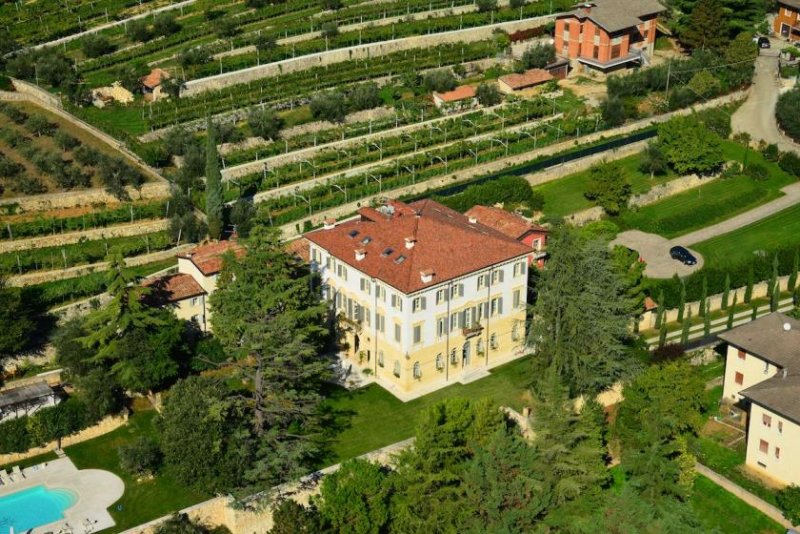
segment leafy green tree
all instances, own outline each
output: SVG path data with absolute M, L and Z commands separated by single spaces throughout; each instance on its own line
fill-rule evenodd
M 791 485 L 777 492 L 776 499 L 777 503 L 787 519 L 793 524 L 800 524 L 800 487 L 796 485 Z
M 161 465 L 162 455 L 158 444 L 146 437 L 142 436 L 133 441 L 122 445 L 118 448 L 118 452 L 121 467 L 126 471 L 134 475 L 139 476 L 151 475 L 156 473 Z
M 126 25 L 126 31 L 128 36 L 131 40 L 144 43 L 150 40 L 152 36 L 152 33 L 146 20 L 144 19 L 136 19 L 128 22 Z
M 277 43 L 274 37 L 270 35 L 266 34 L 259 34 L 256 39 L 255 43 L 256 49 L 260 52 L 269 52 L 275 49 L 277 45 Z
M 177 20 L 175 15 L 170 13 L 165 13 L 155 17 L 153 24 L 153 33 L 158 36 L 168 36 L 178 32 L 181 28 L 180 24 Z
M 724 54 L 725 61 L 728 65 L 726 68 L 726 75 L 730 83 L 734 87 L 739 87 L 747 84 L 751 81 L 754 70 L 755 59 L 759 56 L 758 45 L 752 40 L 752 33 L 748 32 L 740 32 L 725 49 Z
M 620 405 L 614 427 L 615 435 L 619 438 L 622 451 L 622 464 L 629 478 L 631 485 L 652 503 L 666 496 L 685 498 L 691 489 L 693 482 L 694 460 L 686 447 L 686 438 L 697 434 L 704 421 L 702 413 L 704 385 L 702 377 L 685 362 L 671 362 L 664 365 L 650 367 L 625 387 L 625 399 Z
M 82 49 L 85 55 L 90 58 L 96 58 L 113 52 L 115 48 L 108 39 L 108 38 L 100 34 L 90 34 L 83 38 L 81 44 Z
M 510 4 L 509 4 L 511 8 L 517 9 L 527 4 L 527 0 L 510 0 Z
M 75 384 L 77 388 L 76 397 L 81 400 L 86 407 L 88 418 L 93 421 L 100 420 L 106 415 L 119 412 L 123 405 L 123 392 L 115 377 L 111 375 L 103 367 L 93 368 L 87 372 L 76 377 Z
M 248 116 L 247 123 L 253 135 L 269 140 L 277 139 L 284 122 L 282 118 L 271 108 L 256 108 L 251 110 Z
M 310 104 L 310 108 L 312 115 L 315 119 L 328 121 L 334 123 L 343 123 L 346 116 L 347 110 L 347 106 L 344 94 L 336 90 L 316 94 L 312 99 Z
M 542 272 L 528 342 L 542 363 L 553 367 L 569 386 L 572 392 L 598 392 L 627 374 L 632 364 L 625 346 L 628 336 L 629 304 L 622 294 L 622 284 L 611 262 L 610 252 L 606 243 L 598 240 L 586 240 L 576 231 L 564 228 L 555 231 L 552 240 L 552 256 L 549 263 L 551 267 Z
M 188 486 L 208 492 L 229 490 L 243 484 L 244 473 L 252 461 L 252 441 L 248 430 L 245 400 L 235 396 L 225 384 L 211 377 L 193 376 L 177 383 L 165 398 L 158 425 L 164 461 L 179 482 Z
M 776 108 L 776 114 L 777 120 L 782 130 L 793 139 L 800 142 L 800 115 L 796 112 L 800 107 L 800 89 L 796 88 L 781 95 L 778 100 Z
M 541 43 L 528 47 L 523 53 L 521 60 L 522 65 L 524 69 L 541 69 L 554 62 L 556 57 L 555 48 L 552 44 L 544 44 Z
M 656 175 L 664 174 L 667 170 L 667 161 L 658 143 L 650 142 L 642 153 L 641 162 L 639 166 L 639 170 L 650 174 L 651 179 Z
M 273 519 L 274 525 L 268 534 L 318 534 L 324 531 L 320 524 L 320 520 L 318 512 L 313 508 L 307 508 L 291 499 L 285 499 L 276 506 L 273 511 Z
M 323 9 L 328 10 L 337 10 L 341 9 L 343 5 L 342 0 L 321 0 L 321 5 Z
M 229 218 L 230 222 L 238 236 L 244 238 L 248 237 L 254 225 L 257 211 L 252 201 L 244 198 L 239 198 L 234 204 L 231 209 Z
M 423 85 L 428 91 L 443 92 L 453 90 L 457 84 L 455 77 L 451 69 L 447 68 L 445 69 L 439 69 L 425 73 L 423 77 Z
M 683 44 L 692 49 L 710 49 L 716 51 L 723 50 L 729 42 L 726 23 L 720 23 L 720 17 L 725 11 L 720 0 L 698 0 L 692 9 L 689 18 L 688 26 L 679 34 L 679 38 Z
M 321 32 L 322 36 L 329 39 L 335 37 L 339 34 L 339 29 L 337 23 L 333 21 L 329 21 L 322 24 L 321 28 Z
M 684 174 L 692 173 L 705 174 L 717 170 L 724 161 L 720 137 L 706 128 L 697 118 L 690 116 L 673 117 L 672 119 L 658 126 L 658 135 L 659 143 L 669 164 L 677 173 Z
M 207 124 L 206 165 L 205 169 L 206 183 L 205 191 L 206 197 L 205 204 L 207 221 L 209 234 L 212 239 L 220 239 L 222 235 L 224 223 L 223 218 L 223 202 L 222 179 L 215 136 L 210 117 L 208 117 Z
M 231 38 L 238 34 L 240 30 L 238 24 L 234 19 L 230 18 L 220 18 L 216 21 L 215 26 L 216 26 L 215 30 L 218 36 L 224 38 Z
M 479 12 L 487 12 L 497 10 L 498 6 L 497 0 L 476 0 L 476 4 Z
M 602 101 L 600 105 L 603 120 L 608 126 L 612 127 L 621 126 L 625 122 L 628 117 L 627 110 L 623 101 L 621 98 L 614 96 L 610 96 L 610 97 Z
M 253 386 L 253 409 L 251 419 L 251 429 L 257 440 L 257 460 L 248 474 L 249 480 L 273 483 L 299 474 L 303 466 L 316 452 L 315 436 L 320 432 L 318 407 L 321 400 L 320 387 L 329 373 L 327 361 L 318 353 L 327 332 L 322 326 L 326 305 L 322 303 L 311 273 L 284 250 L 277 233 L 264 227 L 255 227 L 248 241 L 246 255 L 241 259 L 228 258 L 219 279 L 219 286 L 210 299 L 213 312 L 211 321 L 217 336 L 228 354 L 238 359 L 239 367 Z
M 36 328 L 34 305 L 24 294 L 22 288 L 7 286 L 5 281 L 0 275 L 0 323 L 3 327 L 0 331 L 0 367 L 4 358 L 11 356 L 28 346 L 30 339 Z
M 352 111 L 357 111 L 376 108 L 382 103 L 378 86 L 374 82 L 370 82 L 356 85 L 348 96 L 349 108 Z
M 710 71 L 702 70 L 694 74 L 686 86 L 696 95 L 703 99 L 716 95 L 720 91 L 721 83 Z
M 632 193 L 631 186 L 625 171 L 619 163 L 613 162 L 603 162 L 593 165 L 589 170 L 589 178 L 585 196 L 603 208 L 608 215 L 617 215 L 626 208 Z
M 492 84 L 482 83 L 476 88 L 476 97 L 481 106 L 487 107 L 499 104 L 502 100 L 502 96 L 496 85 Z
M 324 478 L 320 489 L 319 510 L 320 516 L 334 532 L 349 532 L 355 534 L 376 534 L 386 531 L 390 518 L 390 503 L 391 487 L 387 479 L 387 474 L 382 466 L 360 459 L 345 462 L 340 469 Z

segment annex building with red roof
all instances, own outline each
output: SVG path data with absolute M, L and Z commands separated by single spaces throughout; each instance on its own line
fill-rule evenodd
M 432 97 L 434 105 L 438 108 L 453 111 L 474 107 L 477 105 L 476 90 L 474 86 L 465 85 L 459 86 L 450 91 L 442 92 L 433 92 Z
M 377 208 L 362 208 L 356 219 L 338 223 L 328 220 L 323 228 L 306 234 L 312 268 L 319 271 L 325 296 L 338 319 L 340 341 L 344 362 L 361 370 L 368 368 L 370 377 L 401 399 L 407 400 L 457 381 L 466 382 L 486 374 L 487 370 L 524 354 L 528 256 L 531 248 L 513 237 L 431 200 L 427 199 L 410 203 L 390 201 Z
M 496 230 L 530 247 L 529 252 L 529 263 L 535 263 L 538 269 L 544 268 L 547 255 L 546 249 L 550 231 L 545 227 L 531 222 L 519 215 L 507 211 L 499 207 L 476 205 L 468 210 L 465 214 L 467 217 Z

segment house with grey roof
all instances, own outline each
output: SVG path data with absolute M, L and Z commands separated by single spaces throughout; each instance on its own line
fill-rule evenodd
M 781 484 L 800 484 L 800 321 L 782 313 L 775 312 L 722 334 L 718 337 L 727 343 L 726 364 L 723 391 L 723 401 L 737 404 L 747 410 L 748 418 L 746 465 L 755 471 Z

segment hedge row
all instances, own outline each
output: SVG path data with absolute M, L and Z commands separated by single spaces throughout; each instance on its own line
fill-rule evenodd
M 24 452 L 33 447 L 41 446 L 58 439 L 74 434 L 96 422 L 89 414 L 89 410 L 85 403 L 75 398 L 70 398 L 54 407 L 43 408 L 31 416 L 24 416 L 0 424 L 0 454 Z

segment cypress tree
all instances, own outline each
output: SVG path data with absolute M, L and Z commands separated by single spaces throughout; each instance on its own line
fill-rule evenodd
M 769 279 L 767 291 L 768 296 L 771 297 L 776 289 L 780 290 L 777 285 L 778 281 L 778 271 L 779 263 L 777 254 L 774 255 L 773 262 L 773 267 L 770 279 Z
M 710 313 L 708 313 L 708 304 L 706 301 L 706 312 L 704 315 L 704 334 L 706 337 L 710 335 L 711 325 Z
M 778 309 L 780 296 L 780 289 L 777 280 L 776 280 L 771 293 L 770 304 L 770 311 L 775 313 Z
M 731 283 L 729 274 L 726 275 L 724 286 L 724 291 L 722 297 L 721 306 L 722 310 L 727 309 L 728 305 L 730 291 L 730 287 Z
M 751 320 L 755 320 L 757 319 L 758 309 L 758 305 L 755 303 L 752 304 Z
M 664 346 L 666 342 L 667 332 L 667 324 L 664 320 L 661 324 L 659 335 L 659 348 L 663 347 Z
M 754 271 L 751 263 L 748 273 L 748 277 L 747 284 L 744 295 L 744 300 L 743 298 L 744 303 L 749 304 L 752 298 L 753 289 L 754 281 Z
M 787 288 L 787 292 L 793 293 L 797 285 L 798 273 L 800 269 L 800 251 L 795 250 L 793 265 L 788 281 Z
M 702 291 L 700 300 L 699 305 L 699 314 L 704 317 L 707 313 L 707 306 L 708 288 L 707 279 L 704 275 L 702 282 Z
M 680 301 L 678 310 L 678 314 L 677 321 L 680 322 L 683 320 L 685 312 L 686 296 L 686 289 L 685 284 L 683 280 L 681 280 L 681 284 Z
M 206 212 L 209 235 L 214 239 L 218 239 L 222 236 L 223 224 L 223 203 L 222 180 L 216 143 L 213 127 L 210 117 L 207 120 L 207 132 L 206 165 L 205 171 L 206 177 L 206 185 L 205 189 L 206 199 Z
M 690 307 L 684 319 L 683 324 L 681 336 L 681 344 L 685 346 L 688 342 L 689 338 L 691 323 L 692 312 Z
M 657 328 L 661 327 L 663 319 L 665 307 L 664 302 L 664 292 L 662 289 L 659 294 L 659 300 L 657 303 L 658 306 L 657 310 L 655 326 Z
M 727 321 L 727 329 L 729 330 L 733 328 L 734 318 L 737 301 L 738 294 L 734 293 L 733 301 L 731 307 L 730 305 Z

